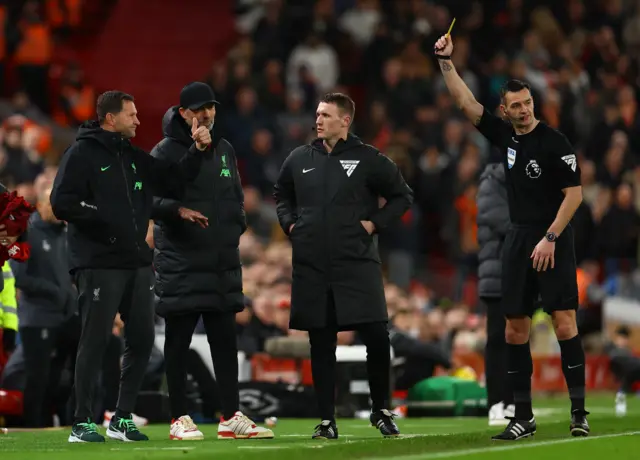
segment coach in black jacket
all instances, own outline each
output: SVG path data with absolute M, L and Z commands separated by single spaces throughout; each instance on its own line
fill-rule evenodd
M 503 244 L 510 225 L 504 165 L 500 159 L 496 158 L 496 162 L 489 162 L 481 176 L 477 196 L 477 218 L 479 251 L 478 286 L 479 295 L 487 311 L 487 341 L 485 350 L 486 374 L 490 425 L 505 425 L 508 421 L 503 417 L 511 415 L 512 393 L 505 388 L 506 376 L 506 359 L 505 322 L 500 305 L 501 300 L 502 252 Z
M 129 441 L 146 440 L 131 421 L 131 416 L 151 352 L 154 338 L 154 315 L 151 296 L 153 285 L 150 250 L 145 240 L 154 195 L 169 193 L 197 176 L 203 156 L 198 150 L 206 149 L 211 140 L 209 131 L 195 122 L 192 131 L 196 143 L 188 149 L 178 163 L 157 160 L 130 144 L 139 123 L 133 97 L 119 91 L 109 91 L 99 97 L 97 103 L 98 122 L 86 122 L 80 127 L 76 141 L 63 156 L 53 187 L 51 202 L 55 217 L 68 222 L 68 240 L 70 255 L 70 270 L 74 275 L 79 294 L 79 305 L 83 326 L 76 364 L 75 386 L 76 392 L 75 422 L 68 442 L 105 442 L 90 420 L 92 412 L 92 398 L 102 357 L 111 335 L 115 315 L 119 311 L 125 324 L 126 347 L 122 368 L 120 393 L 116 412 L 107 431 L 109 437 Z
M 273 437 L 273 433 L 250 423 L 242 423 L 242 415 L 235 415 L 239 409 L 237 348 L 235 314 L 244 308 L 241 265 L 239 255 L 239 239 L 246 228 L 244 208 L 244 197 L 234 150 L 230 143 L 213 133 L 217 101 L 211 88 L 206 83 L 194 82 L 184 87 L 180 95 L 180 105 L 169 109 L 163 119 L 164 139 L 157 144 L 151 153 L 155 158 L 174 161 L 184 155 L 191 143 L 190 124 L 193 118 L 212 132 L 213 148 L 204 154 L 202 167 L 196 179 L 186 186 L 181 200 L 156 197 L 153 206 L 156 283 L 156 312 L 165 319 L 164 353 L 173 424 L 170 431 L 174 439 L 185 439 L 194 437 L 193 423 L 188 417 L 186 396 L 187 354 L 196 325 L 201 317 L 207 335 L 222 403 L 225 422 L 221 424 L 225 437 Z
M 323 98 L 317 109 L 316 128 L 319 137 L 310 144 L 295 149 L 284 162 L 274 192 L 280 224 L 285 233 L 290 237 L 293 249 L 293 278 L 290 328 L 309 331 L 313 377 L 322 419 L 314 438 L 334 438 L 338 435 L 334 419 L 335 357 L 337 330 L 356 329 L 368 351 L 367 360 L 373 409 L 371 420 L 386 436 L 399 433 L 387 409 L 389 404 L 389 371 L 390 349 L 387 325 L 388 319 L 376 233 L 400 218 L 411 205 L 413 194 L 396 165 L 373 147 L 362 143 L 358 138 L 348 133 L 354 114 L 354 103 L 347 95 L 332 92 Z M 384 197 L 386 205 L 379 207 L 379 197 Z

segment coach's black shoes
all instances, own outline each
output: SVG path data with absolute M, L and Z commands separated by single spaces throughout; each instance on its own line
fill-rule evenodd
M 586 416 L 590 413 L 580 410 L 572 412 L 571 418 L 570 431 L 572 436 L 577 437 L 584 437 L 588 436 L 590 432 L 590 428 Z
M 87 420 L 87 422 L 77 422 L 73 424 L 71 433 L 68 439 L 68 443 L 104 443 L 105 439 L 102 435 L 98 433 L 96 424 L 91 422 L 91 420 Z
M 515 441 L 533 436 L 536 432 L 536 422 L 534 418 L 528 421 L 524 420 L 518 420 L 512 417 L 507 417 L 510 421 L 509 423 L 503 432 L 497 435 L 492 437 L 492 440 L 501 441 Z
M 109 438 L 126 442 L 144 441 L 148 441 L 148 437 L 140 432 L 131 418 L 118 417 L 114 415 L 112 418 L 106 433 Z
M 330 420 L 323 420 L 320 424 L 315 427 L 315 431 L 313 435 L 312 434 L 312 439 L 338 439 L 338 430 L 335 422 Z
M 399 429 L 395 423 L 393 419 L 397 416 L 385 408 L 381 410 L 371 413 L 370 418 L 371 425 L 379 429 L 379 430 L 384 437 L 395 436 L 401 435 Z

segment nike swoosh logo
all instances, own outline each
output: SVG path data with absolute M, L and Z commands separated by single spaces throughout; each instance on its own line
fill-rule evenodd
M 112 166 L 110 164 L 109 166 L 103 167 L 100 168 L 102 172 L 106 171 L 107 170 Z
M 516 143 L 519 143 L 519 141 L 515 139 L 517 138 L 513 137 L 512 136 L 512 140 Z
M 579 365 L 570 366 L 566 366 L 569 368 L 567 369 L 572 369 L 577 368 L 582 366 L 582 364 L 578 364 Z
M 150 290 L 151 292 L 154 288 L 154 286 L 150 286 Z
M 304 174 L 308 172 L 312 171 L 317 168 L 312 168 L 310 169 L 303 169 L 302 173 L 303 171 L 303 175 Z

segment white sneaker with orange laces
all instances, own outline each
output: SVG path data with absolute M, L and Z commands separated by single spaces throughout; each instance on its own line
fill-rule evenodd
M 270 439 L 274 437 L 274 435 L 272 431 L 266 428 L 257 426 L 254 422 L 239 411 L 238 410 L 233 417 L 228 420 L 221 419 L 218 429 L 218 439 Z
M 199 431 L 197 425 L 193 421 L 189 415 L 185 415 L 173 420 L 170 429 L 170 440 L 204 440 L 203 432 Z

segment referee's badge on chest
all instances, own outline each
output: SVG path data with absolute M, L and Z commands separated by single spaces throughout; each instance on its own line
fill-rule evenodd
M 516 158 L 516 152 L 514 149 L 510 148 L 508 148 L 507 156 L 508 162 L 508 167 L 510 170 L 513 166 L 515 162 Z

